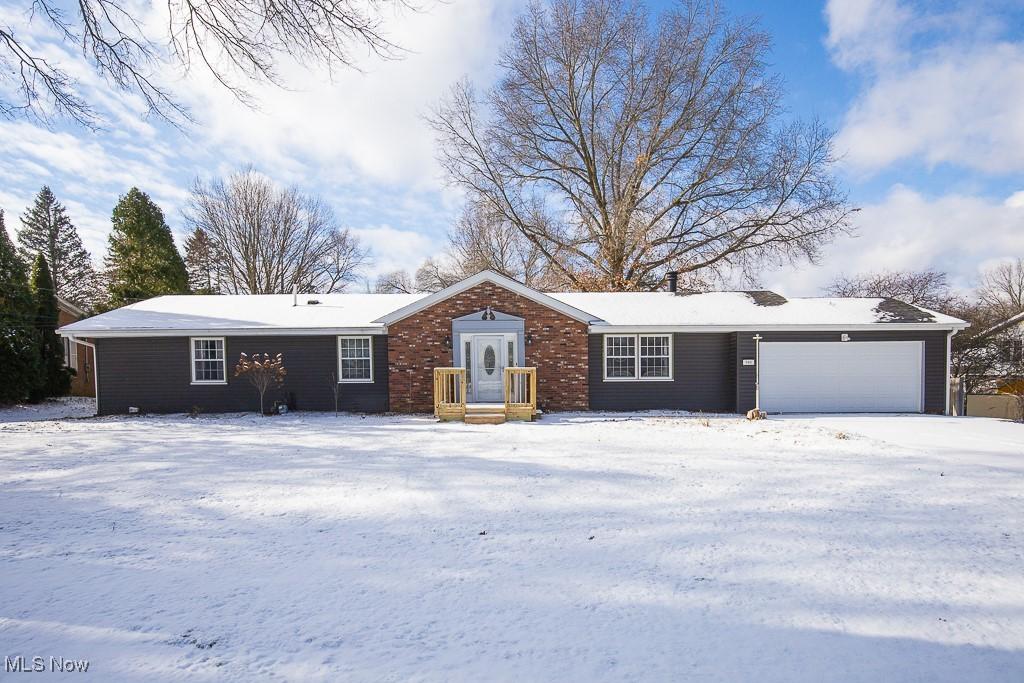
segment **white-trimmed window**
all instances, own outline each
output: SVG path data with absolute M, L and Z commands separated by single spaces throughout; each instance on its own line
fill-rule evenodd
M 624 381 L 637 380 L 652 381 L 672 379 L 672 350 L 671 335 L 665 334 L 653 335 L 632 334 L 628 335 L 604 335 L 604 380 L 609 381 Z
M 64 351 L 64 366 L 77 370 L 77 349 L 78 343 L 67 337 L 63 337 Z
M 192 337 L 190 341 L 192 357 L 192 384 L 226 384 L 225 341 L 224 337 Z
M 636 335 L 606 335 L 605 340 L 605 379 L 636 379 Z
M 339 369 L 338 374 L 339 382 L 366 383 L 373 383 L 372 336 L 345 336 L 338 338 L 338 349 Z

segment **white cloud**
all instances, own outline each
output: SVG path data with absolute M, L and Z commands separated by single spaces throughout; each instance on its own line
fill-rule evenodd
M 49 129 L 25 122 L 0 121 L 0 140 L 4 145 L 5 166 L 0 175 L 8 189 L 4 200 L 10 229 L 15 230 L 21 225 L 16 219 L 32 201 L 39 188 L 45 184 L 51 185 L 58 197 L 67 207 L 87 248 L 98 258 L 105 250 L 110 224 L 110 212 L 120 195 L 134 185 L 149 193 L 168 215 L 168 221 L 172 222 L 177 209 L 187 198 L 187 189 L 174 180 L 170 161 L 150 147 L 140 156 L 127 147 L 113 151 L 101 136 L 85 131 L 68 132 Z
M 1018 191 L 1009 196 L 1004 203 L 1005 206 L 1013 208 L 1024 208 L 1024 191 Z
M 19 35 L 70 72 L 107 119 L 108 129 L 93 132 L 59 123 L 52 128 L 21 121 L 0 121 L 0 147 L 4 147 L 4 162 L 0 169 L 0 199 L 13 232 L 17 219 L 43 183 L 49 184 L 68 208 L 89 249 L 98 259 L 105 250 L 111 210 L 118 197 L 134 185 L 151 194 L 163 209 L 181 244 L 181 210 L 193 179 L 224 176 L 249 163 L 275 180 L 324 197 L 345 224 L 367 226 L 358 231 L 375 251 L 374 272 L 419 266 L 423 258 L 439 250 L 460 194 L 444 186 L 434 156 L 434 138 L 421 116 L 464 74 L 488 82 L 512 18 L 522 1 L 482 1 L 425 3 L 423 12 L 406 11 L 386 18 L 386 35 L 408 50 L 403 59 L 383 62 L 369 57 L 359 64 L 361 70 L 337 70 L 333 79 L 324 71 L 286 63 L 279 69 L 288 89 L 264 85 L 252 89 L 261 107 L 250 111 L 198 67 L 185 79 L 168 70 L 165 76 L 197 117 L 198 125 L 182 133 L 144 118 L 144 105 L 137 96 L 112 89 L 69 46 L 58 43 L 40 20 L 24 26 L 25 14 L 0 6 L 0 22 L 18 24 Z M 165 26 L 155 9 L 150 18 L 159 31 Z
M 764 278 L 765 285 L 793 295 L 815 295 L 836 276 L 887 269 L 892 270 L 936 268 L 948 273 L 954 286 L 963 291 L 971 288 L 985 264 L 1004 258 L 1008 254 L 1024 254 L 1024 192 L 1017 192 L 1004 202 L 971 195 L 952 194 L 929 198 L 907 187 L 896 185 L 881 202 L 864 206 L 855 216 L 856 236 L 841 239 L 832 245 L 820 266 L 791 270 L 782 270 Z
M 422 118 L 455 81 L 467 73 L 478 76 L 491 68 L 513 4 L 504 3 L 500 12 L 489 2 L 439 3 L 424 12 L 404 12 L 388 25 L 388 37 L 408 51 L 403 58 L 390 61 L 369 57 L 358 64 L 360 70 L 336 70 L 333 76 L 326 71 L 288 63 L 281 65 L 281 77 L 288 85 L 287 91 L 268 84 L 251 90 L 259 105 L 258 111 L 245 107 L 207 74 L 196 71 L 188 87 L 190 105 L 201 121 L 206 141 L 228 150 L 232 157 L 278 167 L 290 182 L 316 174 L 333 182 L 348 183 L 357 178 L 402 185 L 413 190 L 440 189 L 440 171 L 434 160 L 434 136 Z
M 351 232 L 366 246 L 370 248 L 373 262 L 366 272 L 367 277 L 372 280 L 378 275 L 398 270 L 405 270 L 413 274 L 426 258 L 441 251 L 441 246 L 437 241 L 422 233 L 409 230 L 400 230 L 388 225 L 378 225 L 369 227 L 351 228 Z
M 901 53 L 898 45 L 901 31 L 909 24 L 911 13 L 907 8 L 889 0 L 831 0 L 826 4 L 825 13 L 829 31 L 826 41 L 836 63 L 845 68 L 853 68 L 869 63 L 882 61 L 889 62 L 899 59 Z
M 848 111 L 837 139 L 837 150 L 854 170 L 870 173 L 905 159 L 920 159 L 929 165 L 950 164 L 994 174 L 1024 170 L 1024 88 L 1024 44 L 1017 33 L 1008 40 L 997 16 L 968 8 L 942 14 L 930 9 L 915 9 L 893 0 L 831 0 L 825 10 L 830 32 L 826 42 L 837 65 L 862 76 L 867 84 Z

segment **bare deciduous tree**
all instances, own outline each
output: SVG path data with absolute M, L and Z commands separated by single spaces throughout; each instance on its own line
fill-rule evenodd
M 447 253 L 438 257 L 432 257 L 425 260 L 417 270 L 414 277 L 415 289 L 420 292 L 437 292 L 473 274 L 461 264 L 453 261 Z
M 396 270 L 391 272 L 380 275 L 376 280 L 374 287 L 374 292 L 389 294 L 400 293 L 411 294 L 419 291 L 413 278 L 406 270 Z
M 219 284 L 223 292 L 233 294 L 257 294 L 288 293 L 295 284 L 302 290 L 328 292 L 341 290 L 356 279 L 357 271 L 367 262 L 367 254 L 353 234 L 339 226 L 330 208 L 317 197 L 305 195 L 296 188 L 281 188 L 266 177 L 249 169 L 222 180 L 195 183 L 186 217 L 191 229 L 201 229 L 207 234 L 220 261 Z
M 287 373 L 283 363 L 283 357 L 280 353 L 273 357 L 268 354 L 254 354 L 251 358 L 242 352 L 235 369 L 235 377 L 245 377 L 258 392 L 260 401 L 260 414 L 265 416 L 264 400 L 265 392 L 272 386 L 281 386 Z
M 356 237 L 347 229 L 335 229 L 330 237 L 326 255 L 319 263 L 320 276 L 316 281 L 315 285 L 319 290 L 328 292 L 341 290 L 358 279 L 360 269 L 367 264 L 369 254 Z
M 529 240 L 569 286 L 579 289 L 643 289 L 658 286 L 666 269 L 687 272 L 716 268 L 751 269 L 767 261 L 814 259 L 822 245 L 847 228 L 850 208 L 830 173 L 832 133 L 819 124 L 780 124 L 782 84 L 765 72 L 768 37 L 750 23 L 727 19 L 712 5 L 699 1 L 679 3 L 652 20 L 639 5 L 603 0 L 554 0 L 548 5 L 533 4 L 515 23 L 511 44 L 500 59 L 501 80 L 481 97 L 468 82 L 460 83 L 430 117 L 440 142 L 440 160 L 454 182 L 469 190 Z
M 826 295 L 838 297 L 875 297 L 892 298 L 908 303 L 943 312 L 964 307 L 964 300 L 951 291 L 946 273 L 930 269 L 921 271 L 883 271 L 859 274 L 851 277 L 839 276 L 825 289 Z
M 950 375 L 961 379 L 966 394 L 990 390 L 989 384 L 993 374 L 997 374 L 1003 342 L 1001 336 L 986 333 L 990 328 L 1000 321 L 997 314 L 988 307 L 975 301 L 963 301 L 943 311 L 970 323 L 970 327 L 954 335 L 951 341 Z
M 977 292 L 979 300 L 987 306 L 996 311 L 998 315 L 1005 319 L 1024 311 L 1024 257 L 1001 263 L 987 270 L 982 276 Z
M 252 103 L 244 84 L 250 80 L 281 84 L 276 67 L 281 58 L 287 56 L 302 64 L 321 64 L 331 68 L 353 66 L 358 48 L 385 58 L 397 57 L 402 51 L 384 36 L 381 26 L 387 9 L 411 6 L 404 0 L 331 0 L 327 2 L 304 0 L 168 0 L 152 8 L 163 16 L 154 21 L 146 7 L 115 0 L 77 0 L 69 13 L 58 0 L 24 0 L 26 21 L 44 22 L 60 41 L 77 49 L 94 70 L 115 87 L 142 96 L 150 113 L 176 123 L 189 118 L 189 114 L 157 73 L 161 64 L 169 61 L 182 75 L 198 64 L 241 100 Z M 0 62 L 18 94 L 12 99 L 0 99 L 0 116 L 30 115 L 46 119 L 51 111 L 91 127 L 99 123 L 97 114 L 69 70 L 11 26 L 0 25 Z
M 417 284 L 422 291 L 435 291 L 482 270 L 489 269 L 537 289 L 551 289 L 563 284 L 543 252 L 500 212 L 494 210 L 486 201 L 475 200 L 467 203 L 455 226 L 448 232 L 449 245 L 445 254 L 439 259 L 429 259 L 417 272 Z

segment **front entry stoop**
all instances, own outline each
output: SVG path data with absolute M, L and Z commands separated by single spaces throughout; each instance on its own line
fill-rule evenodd
M 482 403 L 478 404 L 466 404 L 465 424 L 501 424 L 506 422 L 505 408 L 504 404 L 491 404 Z

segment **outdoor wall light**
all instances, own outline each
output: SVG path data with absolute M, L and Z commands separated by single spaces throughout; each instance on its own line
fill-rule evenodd
M 450 336 L 446 335 L 444 339 L 444 343 L 447 348 L 452 348 L 452 341 Z
M 532 345 L 533 343 L 533 335 L 528 333 L 526 336 L 526 344 L 528 345 Z

